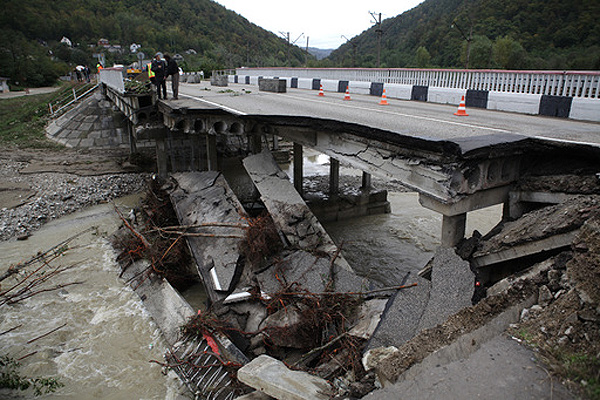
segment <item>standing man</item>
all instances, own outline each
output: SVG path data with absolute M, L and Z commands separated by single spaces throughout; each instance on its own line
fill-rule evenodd
M 158 99 L 162 99 L 167 100 L 166 83 L 165 81 L 167 76 L 166 68 L 166 64 L 164 60 L 162 60 L 162 53 L 156 53 L 151 65 L 151 70 L 155 75 L 155 83 L 157 87 L 157 91 Z M 161 90 L 162 92 L 162 98 L 161 95 Z
M 167 63 L 167 76 L 171 76 L 172 89 L 173 95 L 173 99 L 176 100 L 178 99 L 179 73 L 179 69 L 178 65 L 175 60 L 171 58 L 168 54 L 165 54 L 165 59 Z

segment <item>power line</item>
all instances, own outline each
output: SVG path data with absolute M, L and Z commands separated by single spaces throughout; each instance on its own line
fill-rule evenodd
M 373 19 L 372 23 L 374 23 L 376 27 L 377 41 L 377 68 L 381 67 L 380 66 L 381 42 L 381 38 L 382 38 L 383 31 L 381 27 L 381 18 L 382 14 L 380 13 L 377 14 L 373 12 L 369 12 L 371 15 Z

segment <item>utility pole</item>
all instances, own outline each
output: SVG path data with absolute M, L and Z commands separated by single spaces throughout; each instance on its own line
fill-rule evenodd
M 356 60 L 357 44 L 343 35 L 340 36 L 353 46 L 353 61 L 352 66 L 355 67 L 356 67 Z
M 284 39 L 286 39 L 288 44 L 287 53 L 287 59 L 288 67 L 289 65 L 291 68 L 290 53 L 291 46 L 295 44 L 304 34 L 305 33 L 301 33 L 292 43 L 290 40 L 290 32 L 281 32 L 280 30 L 280 33 Z
M 287 47 L 287 54 L 286 59 L 289 67 L 290 61 L 290 32 L 281 32 L 280 30 L 280 33 L 285 40 L 286 38 L 288 46 Z
M 373 23 L 375 23 L 376 28 L 377 40 L 377 68 L 381 67 L 380 66 L 381 44 L 381 39 L 383 32 L 381 28 L 381 18 L 382 14 L 380 13 L 377 14 L 373 12 L 369 12 L 374 20 Z
M 307 67 L 309 51 L 309 36 L 307 36 L 306 39 L 306 46 L 305 63 L 305 68 Z
M 469 23 L 469 36 L 467 37 L 463 31 L 457 23 L 455 18 L 453 21 L 451 28 L 457 28 L 460 33 L 467 43 L 467 52 L 466 56 L 465 69 L 469 69 L 470 53 L 470 49 L 472 40 L 473 26 L 471 19 L 467 16 Z

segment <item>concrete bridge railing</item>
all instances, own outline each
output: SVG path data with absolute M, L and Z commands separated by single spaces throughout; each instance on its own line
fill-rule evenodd
M 109 87 L 116 91 L 117 93 L 121 94 L 125 93 L 124 81 L 123 68 L 121 67 L 116 67 L 112 68 L 104 68 L 99 71 L 99 77 L 100 83 L 104 84 Z
M 235 75 L 229 75 L 230 82 L 257 85 L 260 77 L 286 79 L 288 87 L 318 90 L 322 84 L 324 91 L 344 92 L 348 86 L 350 93 L 380 96 L 384 89 L 388 98 L 423 101 L 445 104 L 458 105 L 462 96 L 465 96 L 466 106 L 519 113 L 550 116 L 600 122 L 600 71 L 511 71 L 489 70 L 434 70 L 412 69 L 336 69 L 314 68 L 238 68 Z
M 394 68 L 390 69 L 326 68 L 240 68 L 236 70 L 237 75 L 258 76 L 291 76 L 301 78 L 312 78 L 389 83 L 469 90 L 482 90 L 512 93 L 549 95 L 600 99 L 600 71 L 518 71 L 496 70 L 420 69 L 404 69 Z

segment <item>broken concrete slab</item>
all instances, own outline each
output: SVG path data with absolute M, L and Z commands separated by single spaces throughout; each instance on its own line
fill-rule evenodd
M 296 190 L 286 174 L 282 171 L 269 151 L 264 151 L 261 153 L 247 157 L 243 160 L 243 164 L 260 193 L 262 200 L 269 212 L 275 224 L 284 235 L 291 246 L 306 250 L 323 252 L 333 257 L 337 252 L 337 247 L 311 211 L 301 196 Z M 343 258 L 339 256 L 335 260 L 336 264 L 348 270 L 352 270 Z
M 472 262 L 473 266 L 477 268 L 492 266 L 510 260 L 514 260 L 548 251 L 557 250 L 563 248 L 569 247 L 579 231 L 574 231 L 565 233 L 546 238 L 532 242 L 522 243 L 515 246 L 486 254 L 477 253 L 473 255 Z
M 371 338 L 377 327 L 381 319 L 381 315 L 382 315 L 389 299 L 372 299 L 364 302 L 361 306 L 359 312 L 358 320 L 354 327 L 348 332 L 349 335 L 367 340 Z
M 495 235 L 480 243 L 472 258 L 477 265 L 482 264 L 488 265 L 492 262 L 483 262 L 486 258 L 491 259 L 493 254 L 501 255 L 518 246 L 532 247 L 533 251 L 537 248 L 537 252 L 564 246 L 565 241 L 569 241 L 573 239 L 574 232 L 578 231 L 581 226 L 594 210 L 600 208 L 600 195 L 582 195 L 571 198 L 564 202 L 527 213 L 515 221 L 506 222 Z M 500 259 L 510 259 L 516 256 L 507 254 Z M 540 242 L 539 246 L 534 244 Z M 526 256 L 531 254 L 522 254 Z
M 264 393 L 256 391 L 244 395 L 236 398 L 233 400 L 273 400 L 274 398 Z
M 171 286 L 167 280 L 161 278 L 150 270 L 151 268 L 147 261 L 139 261 L 134 263 L 123 271 L 122 277 L 126 280 L 142 300 L 145 309 L 150 313 L 162 332 L 166 341 L 171 345 L 177 342 L 180 336 L 180 327 L 186 324 L 190 317 L 195 316 L 195 311 L 181 295 Z
M 204 237 L 198 236 L 187 238 L 191 252 L 197 264 L 200 275 L 205 283 L 210 298 L 214 301 L 220 299 L 224 293 L 233 289 L 238 275 L 239 243 L 243 240 L 244 230 L 247 226 L 246 213 L 224 178 L 220 173 L 213 171 L 180 173 L 172 175 L 177 185 L 170 193 L 171 199 L 181 225 L 195 227 L 191 232 L 208 234 Z M 220 224 L 220 226 L 209 226 L 212 224 Z
M 331 389 L 326 380 L 320 378 L 301 371 L 293 371 L 287 368 L 284 363 L 266 355 L 261 355 L 250 362 L 238 370 L 237 375 L 238 380 L 255 389 L 268 395 L 278 399 L 293 400 L 325 400 L 330 399 Z
M 407 277 L 407 282 L 416 282 L 417 286 L 397 291 L 390 299 L 382 316 L 381 321 L 369 342 L 367 346 L 368 349 L 374 349 L 378 347 L 385 347 L 404 343 L 412 338 L 417 333 L 417 328 L 420 320 L 428 304 L 431 284 L 431 282 L 412 273 Z
M 457 312 L 463 308 L 471 306 L 475 287 L 475 275 L 470 269 L 470 264 L 458 256 L 453 248 L 439 248 L 433 258 L 432 269 L 431 290 L 427 307 L 419 322 L 418 331 L 435 326 L 443 322 L 451 315 Z
M 286 285 L 290 285 L 294 284 L 299 287 L 312 293 L 320 293 L 324 292 L 329 280 L 331 269 L 331 262 L 328 258 L 318 257 L 306 251 L 299 250 L 290 254 L 279 263 L 256 276 L 261 290 L 268 295 L 284 290 Z M 361 290 L 363 284 L 362 279 L 350 271 L 341 268 L 337 265 L 334 265 L 334 284 L 333 288 L 335 292 L 357 292 Z

